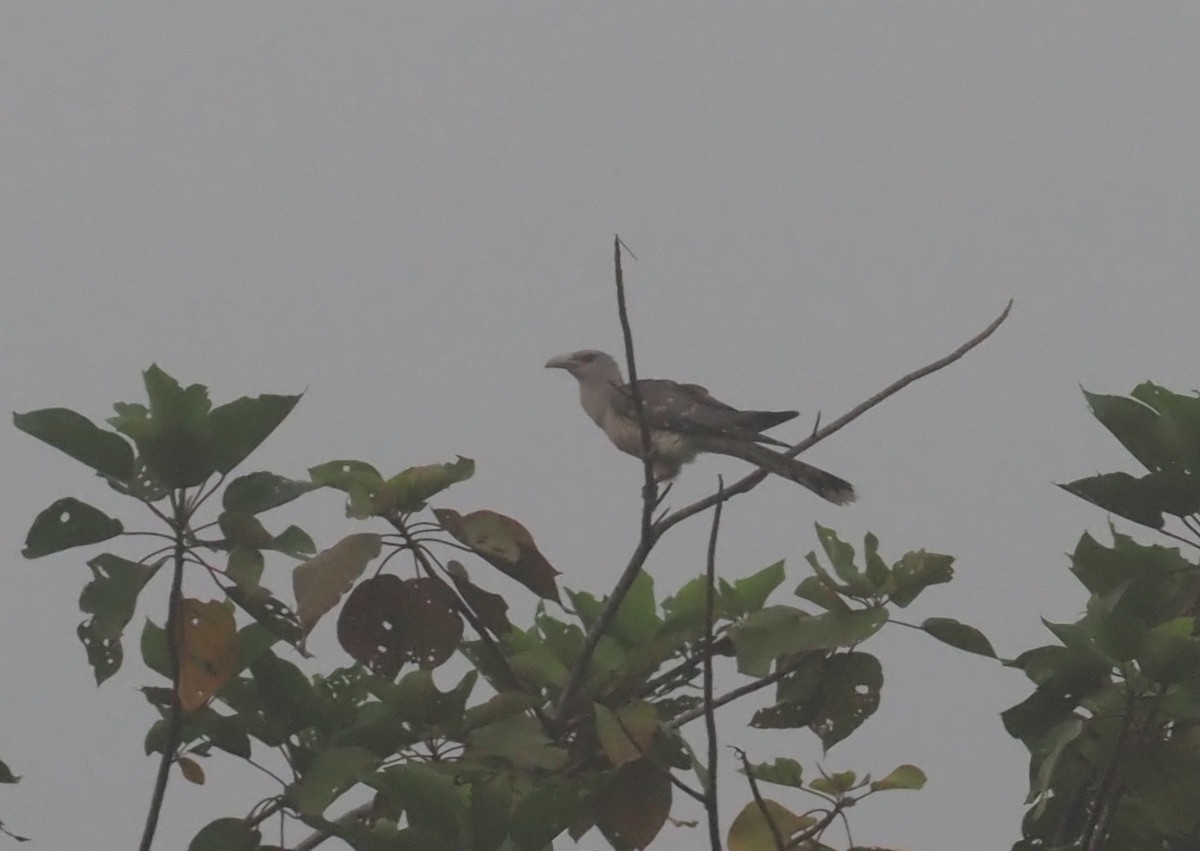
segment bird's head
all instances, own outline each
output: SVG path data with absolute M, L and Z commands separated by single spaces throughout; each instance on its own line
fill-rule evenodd
M 615 360 L 608 354 L 600 350 L 585 349 L 552 358 L 545 364 L 546 368 L 555 368 L 564 369 L 582 382 L 594 379 L 599 381 L 620 383 L 620 370 Z

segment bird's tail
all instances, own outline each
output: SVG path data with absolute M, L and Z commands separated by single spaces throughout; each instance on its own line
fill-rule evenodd
M 780 476 L 801 485 L 832 503 L 840 505 L 853 502 L 857 496 L 851 483 L 824 470 L 750 442 L 717 439 L 706 446 L 705 450 L 740 458 L 756 465 L 770 473 Z

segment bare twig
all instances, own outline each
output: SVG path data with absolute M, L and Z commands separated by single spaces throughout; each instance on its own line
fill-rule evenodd
M 980 333 L 947 355 L 905 375 L 828 425 L 814 432 L 807 438 L 794 445 L 783 454 L 794 457 L 839 430 L 891 396 L 915 381 L 940 370 L 958 360 L 993 334 L 1009 315 L 1013 303 L 1011 299 L 999 316 Z M 659 537 L 678 523 L 713 506 L 717 501 L 717 494 L 712 494 L 668 515 L 655 524 L 654 530 Z M 767 472 L 760 469 L 747 475 L 724 490 L 724 499 L 749 491 L 767 477 Z
M 706 595 L 704 617 L 705 652 L 703 658 L 703 706 L 706 725 L 707 751 L 707 782 L 705 807 L 712 851 L 722 851 L 718 807 L 718 785 L 717 781 L 718 741 L 713 693 L 714 689 L 712 649 L 714 642 L 716 563 L 716 551 L 723 501 L 723 479 L 718 477 L 717 501 L 714 508 L 706 560 Z
M 614 269 L 619 318 L 622 329 L 631 397 L 641 432 L 644 481 L 642 492 L 642 506 L 639 541 L 629 561 L 600 614 L 588 632 L 579 655 L 571 669 L 561 694 L 555 716 L 560 725 L 573 704 L 584 681 L 597 645 L 614 620 L 622 602 L 636 580 L 648 555 L 656 542 L 658 535 L 655 529 L 654 514 L 660 500 L 651 460 L 651 437 L 638 384 L 633 337 L 626 304 L 621 257 L 623 244 L 617 235 L 614 239 Z
M 769 827 L 777 851 L 786 851 L 788 846 L 777 825 L 772 817 L 760 792 L 750 764 L 745 752 L 739 748 L 734 748 L 741 762 L 752 792 L 753 797 L 760 812 Z

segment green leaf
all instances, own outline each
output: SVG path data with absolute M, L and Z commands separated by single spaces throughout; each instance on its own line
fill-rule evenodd
M 124 532 L 121 522 L 86 503 L 69 496 L 56 501 L 38 515 L 33 522 L 27 534 L 22 556 L 32 559 L 75 547 L 97 543 L 114 537 Z
M 741 610 L 733 614 L 734 617 L 761 610 L 770 594 L 785 580 L 784 561 L 780 560 L 746 578 L 735 580 L 733 584 L 734 593 Z
M 929 553 L 924 550 L 906 553 L 893 567 L 891 574 L 892 589 L 889 594 L 889 600 L 901 607 L 906 607 L 930 585 L 948 583 L 953 577 L 953 557 L 945 554 Z
M 837 584 L 829 577 L 823 573 L 805 577 L 799 584 L 794 592 L 796 596 L 814 603 L 822 608 L 832 612 L 847 612 L 851 610 L 849 605 L 840 595 Z
M 294 525 L 290 525 L 281 533 L 273 538 L 266 548 L 286 554 L 299 559 L 311 556 L 316 553 L 315 544 L 310 536 L 302 529 Z
M 891 575 L 891 571 L 878 552 L 878 538 L 872 533 L 868 532 L 864 537 L 864 557 L 866 561 L 866 572 L 869 582 L 879 591 L 885 590 L 888 586 Z
M 774 851 L 778 846 L 774 837 L 777 831 L 786 844 L 793 836 L 815 824 L 816 818 L 810 815 L 798 815 L 772 799 L 764 798 L 761 805 L 756 801 L 751 800 L 741 809 L 730 825 L 727 842 L 729 851 Z M 775 832 L 770 828 L 774 824 Z
M 144 625 L 141 635 L 140 647 L 143 660 L 147 667 L 164 677 L 170 678 L 170 660 L 169 651 L 165 630 L 147 619 Z
M 986 636 L 978 629 L 950 618 L 928 618 L 921 625 L 921 629 L 940 641 L 958 649 L 971 653 L 996 658 L 995 652 Z
M 653 639 L 661 624 L 656 608 L 653 578 L 644 571 L 640 571 L 627 594 L 622 600 L 610 630 L 609 634 L 618 639 L 627 647 L 634 647 L 647 643 Z
M 468 814 L 464 796 L 452 776 L 414 761 L 388 768 L 365 778 L 364 782 L 379 790 L 381 797 L 394 807 L 405 811 L 409 825 L 429 830 L 446 838 L 455 839 L 461 837 L 467 824 Z
M 323 717 L 320 696 L 309 678 L 295 665 L 278 657 L 275 653 L 268 651 L 263 653 L 249 666 L 262 701 L 267 720 L 284 736 L 298 732 L 306 727 L 319 724 Z
M 796 788 L 803 788 L 803 770 L 801 764 L 794 759 L 779 757 L 771 763 L 753 764 L 751 768 L 755 780 Z
M 868 582 L 854 562 L 854 549 L 850 544 L 840 540 L 834 531 L 815 523 L 818 539 L 837 576 L 856 594 L 870 594 L 873 590 Z
M 79 604 L 82 611 L 92 616 L 78 627 L 77 634 L 84 645 L 98 685 L 118 670 L 123 658 L 120 637 L 134 613 L 139 592 L 161 564 L 146 565 L 126 560 L 110 554 L 102 554 L 87 562 L 95 577 L 83 588 Z
M 1161 446 L 1155 435 L 1159 414 L 1146 404 L 1127 397 L 1096 394 L 1083 390 L 1093 415 L 1114 435 L 1131 454 L 1149 470 L 1158 470 L 1174 463 L 1174 453 Z
M 0 760 L 0 783 L 7 784 L 14 784 L 20 781 L 20 777 L 14 774 L 4 761 Z
M 302 495 L 320 487 L 317 483 L 289 479 L 269 472 L 255 472 L 240 477 L 230 482 L 225 489 L 222 496 L 222 506 L 227 511 L 231 511 L 258 514 L 292 501 Z
M 1088 477 L 1058 485 L 1064 490 L 1098 507 L 1139 524 L 1155 529 L 1161 529 L 1164 524 L 1162 509 L 1154 495 L 1148 492 L 1144 484 L 1146 478 L 1140 479 L 1122 471 Z
M 214 466 L 218 472 L 229 473 L 263 442 L 286 417 L 300 399 L 300 395 L 277 395 L 267 394 L 253 398 L 243 397 L 213 409 L 207 417 L 213 450 Z
M 551 777 L 521 797 L 514 808 L 510 825 L 510 834 L 519 849 L 545 849 L 556 837 L 570 826 L 587 817 L 591 810 L 595 793 L 594 787 L 598 777 L 594 775 L 581 775 L 571 778 Z
M 296 789 L 295 798 L 296 805 L 301 814 L 312 817 L 321 815 L 330 804 L 357 782 L 364 773 L 374 769 L 380 759 L 361 747 L 332 748 L 320 753 L 304 773 Z
M 489 777 L 475 778 L 470 785 L 470 812 L 471 832 L 474 851 L 499 851 L 509 833 L 509 823 L 513 800 L 511 780 L 505 775 L 498 773 Z
M 821 740 L 826 752 L 836 744 L 846 738 L 872 715 L 878 708 L 883 681 L 882 667 L 874 655 L 858 652 L 835 655 L 826 660 L 821 685 L 820 708 L 808 726 Z
M 828 649 L 858 644 L 875 633 L 888 619 L 887 610 L 879 606 L 848 612 L 832 612 L 813 616 L 792 607 L 772 606 L 750 615 L 730 631 L 737 654 L 739 672 L 759 678 L 768 674 L 773 659 L 809 650 Z
M 534 718 L 518 714 L 472 730 L 469 736 L 470 747 L 490 756 L 501 758 L 519 768 L 554 770 L 563 766 L 567 759 L 567 752 L 554 745 Z
M 208 432 L 208 418 L 211 405 L 206 387 L 196 384 L 184 389 L 171 377 L 153 364 L 143 375 L 150 408 L 137 404 L 119 403 L 114 406 L 117 415 L 108 422 L 134 441 L 144 462 L 162 484 L 172 488 L 185 488 L 200 485 L 216 471 L 215 455 Z
M 245 823 L 244 819 L 227 817 L 214 820 L 201 829 L 189 844 L 188 851 L 256 851 L 261 845 L 261 833 Z
M 371 465 L 361 461 L 347 459 L 330 461 L 310 468 L 309 472 L 312 482 L 319 487 L 330 487 L 347 492 L 353 487 L 377 487 L 383 483 L 382 475 Z
M 87 418 L 76 412 L 65 408 L 49 408 L 22 414 L 13 413 L 14 423 L 17 428 L 59 450 L 103 475 L 122 481 L 129 479 L 133 475 L 134 455 L 132 447 L 118 435 L 99 428 Z
M 884 777 L 869 784 L 872 791 L 899 789 L 917 790 L 924 786 L 927 779 L 925 774 L 919 767 L 909 764 L 899 766 Z

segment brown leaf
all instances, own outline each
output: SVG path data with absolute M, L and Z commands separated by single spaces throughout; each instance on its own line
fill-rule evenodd
M 185 756 L 180 756 L 176 761 L 185 779 L 194 784 L 199 785 L 203 785 L 205 781 L 205 775 L 203 769 L 196 761 L 189 757 Z
M 178 626 L 177 639 L 180 655 L 179 700 L 185 711 L 193 711 L 204 705 L 229 679 L 235 671 L 237 659 L 237 644 L 236 626 L 231 606 L 218 601 L 204 601 L 188 598 L 181 601 L 177 619 Z
M 435 509 L 434 514 L 445 530 L 499 570 L 522 584 L 540 597 L 559 602 L 559 594 L 555 578 L 558 573 L 539 551 L 529 531 L 515 520 L 492 510 L 479 510 L 464 515 L 449 509 Z
M 446 570 L 459 593 L 484 626 L 497 636 L 501 636 L 511 631 L 513 627 L 507 616 L 508 605 L 500 595 L 482 589 L 471 582 L 464 566 L 456 560 L 448 560 Z
M 297 605 L 296 612 L 303 633 L 306 637 L 320 617 L 332 609 L 363 571 L 367 563 L 379 555 L 381 547 L 381 538 L 378 534 L 358 533 L 346 537 L 307 561 L 295 567 L 293 571 L 293 587 Z
M 614 845 L 644 849 L 653 841 L 669 816 L 672 799 L 672 791 L 668 775 L 646 758 L 623 764 L 613 775 L 599 797 L 597 811 L 597 824 Z
M 462 619 L 454 608 L 455 600 L 452 592 L 438 580 L 429 578 L 403 580 L 393 574 L 382 574 L 360 583 L 345 601 L 338 622 L 338 638 L 345 651 L 374 671 L 393 678 L 405 663 L 410 661 L 425 669 L 435 668 L 445 662 L 453 653 L 462 637 Z

